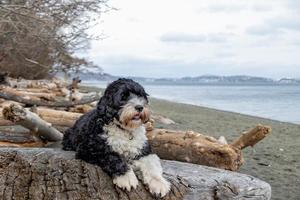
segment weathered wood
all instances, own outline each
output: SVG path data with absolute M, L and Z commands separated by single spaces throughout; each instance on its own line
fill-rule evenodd
M 146 133 L 152 149 L 158 156 L 164 159 L 173 160 L 198 164 L 210 166 L 236 171 L 244 162 L 241 149 L 236 148 L 229 145 L 224 144 L 220 143 L 217 139 L 197 133 L 190 131 L 186 132 L 182 131 L 173 131 L 161 129 L 155 129 Z
M 82 113 L 86 113 L 92 110 L 93 108 L 94 110 L 94 107 L 90 105 L 86 104 L 84 105 L 80 105 L 73 107 L 69 108 L 68 111 L 69 112 Z
M 29 111 L 31 111 L 37 114 L 44 120 L 47 122 L 51 123 L 52 125 L 59 126 L 65 126 L 69 127 L 73 126 L 75 122 L 82 114 L 78 113 L 69 112 L 57 110 L 50 109 L 46 108 L 38 107 L 36 108 Z
M 249 146 L 253 146 L 252 147 L 258 142 L 267 136 L 271 131 L 271 127 L 261 126 L 263 125 L 258 125 L 258 126 L 251 130 L 242 134 L 239 138 L 234 141 L 231 145 L 240 149 L 243 149 Z
M 0 107 L 0 126 L 8 126 L 13 125 L 13 122 L 12 122 L 8 120 L 4 119 L 2 112 L 3 109 Z
M 13 95 L 19 96 L 32 101 L 37 101 L 41 100 L 54 101 L 56 97 L 56 95 L 55 93 L 37 92 L 32 92 L 28 91 L 18 90 L 14 88 L 6 87 L 5 87 L 0 90 L 2 92 L 4 92 L 9 93 Z
M 1 91 L 0 94 L 0 98 L 2 98 L 8 100 L 14 101 L 28 105 L 34 106 L 33 105 L 39 106 L 54 107 L 73 107 L 71 106 L 86 104 L 99 100 L 100 98 L 98 95 L 86 97 L 87 98 L 83 98 L 78 101 L 73 102 L 69 101 L 51 102 L 35 100 L 23 98 L 23 97 L 9 93 L 10 92 Z
M 64 135 L 54 128 L 48 123 L 41 119 L 38 115 L 27 110 L 20 106 L 15 104 L 11 104 L 10 106 L 3 108 L 3 112 L 2 113 L 5 119 L 9 120 L 30 130 L 38 136 L 48 140 L 49 141 L 58 141 L 62 139 L 63 136 Z
M 224 143 L 212 137 L 191 131 L 173 131 L 161 129 L 151 129 L 147 133 L 148 140 L 154 152 L 164 159 L 181 161 L 186 162 L 210 166 L 234 171 L 238 170 L 244 161 L 241 149 L 248 146 L 244 144 L 255 144 L 266 136 L 272 130 L 268 127 L 258 126 L 238 139 L 233 143 L 234 145 Z M 22 125 L 41 136 L 42 135 L 45 140 L 52 141 L 59 141 L 62 137 L 62 133 L 61 133 L 51 125 L 72 125 L 74 121 L 82 115 L 78 113 L 72 113 L 43 108 L 37 108 L 34 110 L 42 119 L 30 111 L 19 106 L 12 105 L 3 109 L 4 117 L 5 118 Z M 23 116 L 33 116 L 28 118 Z M 247 142 L 248 139 L 251 142 Z M 52 124 L 46 123 L 51 122 Z
M 74 159 L 74 153 L 63 151 L 59 149 L 43 148 L 0 148 L 0 155 L 1 170 L 0 177 L 0 199 L 30 199 L 34 200 L 47 199 L 84 199 L 88 200 L 93 199 L 118 200 L 146 200 L 157 199 L 150 194 L 140 181 L 138 188 L 129 192 L 124 191 L 114 186 L 111 179 L 98 166 L 89 164 L 80 160 Z M 172 161 L 162 161 L 164 171 L 164 175 L 172 184 L 171 192 L 163 199 L 177 200 L 178 199 L 193 200 L 204 199 L 210 200 L 217 199 L 259 199 L 264 200 L 270 199 L 271 195 L 271 190 L 270 185 L 254 177 L 213 168 Z
M 17 88 L 39 88 L 54 89 L 61 88 L 66 86 L 66 83 L 64 82 L 60 79 L 54 78 L 50 80 L 43 79 L 41 80 L 33 80 L 19 79 L 15 79 L 10 77 L 10 78 L 7 79 L 7 81 L 10 87 Z
M 168 125 L 173 124 L 174 124 L 176 123 L 172 120 L 168 118 L 158 114 L 152 114 L 151 117 L 153 119 L 156 121 L 160 122 L 160 123 Z

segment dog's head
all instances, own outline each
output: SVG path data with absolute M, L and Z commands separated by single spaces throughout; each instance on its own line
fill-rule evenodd
M 97 107 L 98 111 L 101 113 L 104 124 L 107 124 L 115 120 L 122 128 L 127 129 L 133 129 L 138 127 L 149 120 L 150 112 L 148 105 L 148 101 L 147 94 L 142 86 L 136 82 L 130 79 L 126 79 L 122 78 L 115 81 L 108 85 L 105 91 L 103 96 L 100 100 Z

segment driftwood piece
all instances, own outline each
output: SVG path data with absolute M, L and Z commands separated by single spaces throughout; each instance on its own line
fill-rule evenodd
M 0 98 L 17 102 L 32 106 L 34 105 L 38 106 L 55 107 L 73 107 L 71 106 L 86 104 L 99 100 L 100 98 L 98 95 L 92 96 L 87 97 L 89 98 L 83 98 L 80 100 L 75 102 L 67 101 L 53 102 L 41 101 L 23 98 L 23 97 L 9 93 L 10 92 L 1 91 L 0 94 Z
M 5 119 L 2 113 L 3 110 L 0 106 L 0 126 L 8 126 L 13 125 L 13 122 L 10 121 Z
M 7 81 L 10 87 L 17 88 L 39 88 L 54 89 L 61 88 L 66 86 L 66 83 L 61 80 L 57 78 L 54 78 L 50 80 L 43 79 L 41 80 L 32 80 L 20 79 L 8 78 Z
M 249 131 L 244 133 L 237 139 L 233 142 L 230 145 L 240 149 L 243 149 L 249 146 L 253 147 L 255 144 L 264 138 L 271 132 L 271 128 L 260 125 Z
M 242 154 L 241 149 L 236 148 L 226 144 L 222 144 L 214 138 L 190 131 L 186 132 L 180 131 L 173 131 L 161 129 L 155 129 L 146 133 L 152 149 L 159 157 L 163 159 L 174 160 L 198 164 L 203 165 L 211 166 L 235 171 L 243 164 L 243 158 Z
M 258 125 L 258 126 L 244 134 L 231 144 L 227 144 L 211 137 L 190 131 L 185 132 L 181 131 L 173 131 L 161 129 L 156 129 L 147 132 L 147 136 L 154 152 L 164 159 L 181 161 L 210 166 L 236 171 L 242 165 L 244 161 L 241 150 L 249 146 L 252 146 L 264 138 L 271 132 L 271 128 L 266 126 Z
M 22 127 L 23 126 L 13 125 L 15 126 L 10 126 L 0 127 L 0 146 L 3 147 L 43 147 L 47 144 L 43 143 L 45 142 L 37 141 L 34 135 L 31 131 L 27 129 Z
M 82 114 L 78 113 L 62 111 L 58 110 L 53 110 L 53 109 L 37 107 L 38 108 L 31 109 L 30 111 L 34 112 L 40 116 L 41 118 L 50 123 L 53 125 L 60 126 L 64 126 L 71 127 L 80 116 L 82 116 Z
M 8 107 L 3 108 L 3 112 L 2 113 L 5 119 L 9 120 L 30 130 L 38 136 L 48 140 L 49 141 L 58 141 L 62 139 L 63 135 L 59 131 L 54 128 L 50 124 L 43 120 L 36 114 L 29 111 L 18 105 L 12 104 Z
M 72 107 L 68 109 L 69 112 L 82 113 L 86 113 L 94 109 L 94 107 L 90 105 L 86 104 L 84 105 L 80 105 Z
M 175 123 L 173 120 L 158 114 L 152 114 L 151 117 L 153 119 L 156 121 L 160 122 L 160 123 L 168 125 L 172 124 L 176 124 Z
M 6 87 L 5 87 L 0 90 L 2 92 L 4 92 L 9 93 L 13 95 L 19 96 L 32 101 L 45 100 L 50 101 L 54 101 L 56 97 L 56 95 L 55 93 L 43 92 L 35 92 L 19 90 L 14 88 Z
M 74 153 L 63 151 L 59 149 L 41 148 L 30 149 L 28 148 L 0 148 L 0 155 L 1 170 L 0 177 L 0 199 L 31 199 L 35 200 L 46 199 L 86 199 L 129 200 L 148 200 L 157 199 L 150 194 L 141 182 L 136 190 L 129 192 L 124 191 L 114 186 L 111 179 L 98 167 L 79 160 L 74 159 Z M 271 190 L 270 185 L 254 177 L 233 172 L 190 164 L 171 161 L 162 161 L 164 171 L 164 175 L 172 184 L 171 192 L 163 199 L 177 200 L 178 199 L 193 200 L 204 199 L 210 200 L 217 199 L 227 200 L 232 199 L 253 199 L 268 200 L 271 196 Z
M 154 129 L 146 133 L 150 144 L 154 152 L 164 159 L 181 161 L 186 162 L 210 166 L 234 171 L 238 170 L 244 161 L 241 150 L 249 145 L 253 145 L 265 137 L 271 130 L 270 128 L 259 125 L 239 138 L 232 144 L 227 144 L 216 139 L 215 138 L 190 131 L 173 131 L 161 129 Z M 48 141 L 59 141 L 62 137 L 62 133 L 43 120 L 59 125 L 59 119 L 67 126 L 82 115 L 78 113 L 70 113 L 62 111 L 56 111 L 51 109 L 39 108 L 35 110 L 44 120 L 40 118 L 35 114 L 19 106 L 12 105 L 4 108 L 3 112 L 4 118 L 20 124 L 41 136 Z M 23 116 L 32 116 L 27 118 Z M 65 120 L 69 118 L 69 122 Z

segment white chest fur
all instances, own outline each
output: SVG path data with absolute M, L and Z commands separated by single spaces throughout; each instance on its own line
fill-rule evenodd
M 140 126 L 139 128 L 135 129 L 131 132 L 126 131 L 119 128 L 116 125 L 112 124 L 114 125 L 109 125 L 104 127 L 104 128 L 107 132 L 107 142 L 112 148 L 112 150 L 120 154 L 124 155 L 127 159 L 131 159 L 140 154 L 141 151 L 144 145 L 147 140 L 145 128 L 144 126 Z

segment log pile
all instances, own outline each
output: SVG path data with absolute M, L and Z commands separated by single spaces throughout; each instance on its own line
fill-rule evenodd
M 63 135 L 61 131 L 68 127 L 71 127 L 81 115 L 93 109 L 99 97 L 98 95 L 83 94 L 78 91 L 78 85 L 81 81 L 76 77 L 70 85 L 60 82 L 56 79 L 51 81 L 42 80 L 38 81 L 18 80 L 8 79 L 8 84 L 0 87 L 0 98 L 5 99 L 0 102 L 0 126 L 20 125 L 28 129 L 22 132 L 23 135 L 32 134 L 37 147 L 46 146 L 56 141 L 60 141 Z M 260 125 L 242 134 L 242 136 L 231 143 L 227 144 L 227 141 L 222 137 L 218 139 L 202 134 L 191 131 L 176 131 L 160 129 L 154 129 L 153 124 L 154 120 L 152 119 L 147 125 L 147 136 L 154 152 L 164 159 L 173 160 L 198 164 L 236 171 L 242 165 L 244 161 L 242 153 L 242 149 L 254 145 L 265 137 L 271 132 L 271 128 Z M 33 140 L 28 140 L 28 137 L 23 137 L 24 141 L 2 141 L 1 146 L 34 146 Z M 152 118 L 160 122 L 167 124 L 171 124 L 175 122 L 156 113 Z M 67 92 L 61 92 L 69 90 L 72 95 L 80 93 L 81 98 L 72 98 L 66 99 Z M 85 96 L 89 98 L 81 97 Z M 55 100 L 60 99 L 60 101 Z
M 81 93 L 78 89 L 79 79 L 74 79 L 70 85 L 56 79 L 50 81 L 42 80 L 37 81 L 19 80 L 3 77 L 4 82 L 0 83 L 0 148 L 0 161 L 1 165 L 0 182 L 0 199 L 103 199 L 130 200 L 141 199 L 150 200 L 158 198 L 151 195 L 141 182 L 137 189 L 130 192 L 121 190 L 113 185 L 111 180 L 99 167 L 74 159 L 74 152 L 61 151 L 60 141 L 63 135 L 63 130 L 73 125 L 78 118 L 95 107 L 100 96 L 94 93 Z M 176 122 L 159 114 L 155 113 L 150 121 L 145 125 L 147 129 L 147 136 L 154 152 L 163 159 L 175 161 L 163 161 L 164 175 L 172 184 L 171 191 L 164 199 L 188 199 L 192 200 L 201 198 L 210 199 L 242 199 L 246 198 L 259 199 L 270 199 L 271 195 L 270 185 L 253 177 L 223 170 L 227 169 L 235 172 L 243 163 L 242 149 L 256 144 L 270 133 L 271 128 L 260 125 L 243 134 L 229 145 L 224 137 L 218 139 L 202 134 L 191 131 L 176 131 L 154 128 L 154 121 L 166 124 L 172 124 Z M 219 169 L 200 166 L 195 164 L 205 165 L 220 168 Z

